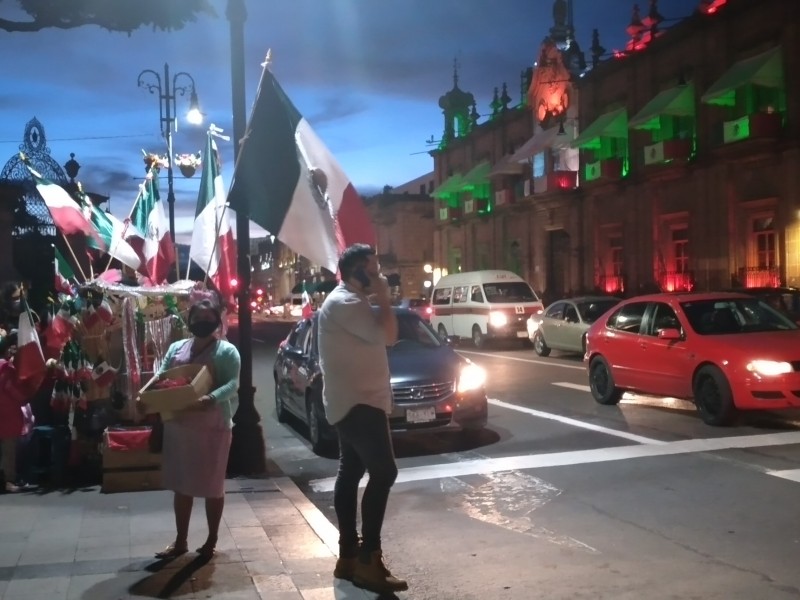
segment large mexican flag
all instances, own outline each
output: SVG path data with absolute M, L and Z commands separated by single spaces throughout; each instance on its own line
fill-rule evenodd
M 336 273 L 339 254 L 345 247 L 357 242 L 375 244 L 375 233 L 362 199 L 333 156 L 290 100 L 265 64 L 258 91 L 237 161 L 228 200 L 233 210 L 246 212 L 250 219 L 274 235 L 294 251 L 316 264 Z

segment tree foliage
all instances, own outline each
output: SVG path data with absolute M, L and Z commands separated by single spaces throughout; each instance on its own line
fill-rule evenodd
M 209 0 L 0 0 L 0 6 L 14 4 L 32 18 L 28 20 L 13 20 L 0 18 L 0 30 L 11 32 L 31 32 L 49 28 L 70 29 L 88 25 L 96 25 L 109 31 L 130 33 L 143 26 L 149 26 L 156 30 L 169 31 L 181 29 L 188 23 L 193 22 L 202 13 L 217 16 Z

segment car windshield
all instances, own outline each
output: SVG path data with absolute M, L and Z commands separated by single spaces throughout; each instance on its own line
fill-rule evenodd
M 508 282 L 506 283 L 487 284 L 483 285 L 486 298 L 489 303 L 535 302 L 537 299 L 530 286 L 524 282 Z
M 590 301 L 578 303 L 578 309 L 583 322 L 589 324 L 594 322 L 605 313 L 617 304 L 620 300 L 614 299 Z
M 438 347 L 442 346 L 442 342 L 430 325 L 415 314 L 411 313 L 404 313 L 402 314 L 397 314 L 398 326 L 398 344 L 402 341 L 411 342 L 428 347 Z
M 682 302 L 681 306 L 693 330 L 702 335 L 718 335 L 793 330 L 798 330 L 797 325 L 764 302 L 755 298 L 737 298 L 733 299 L 716 299 Z

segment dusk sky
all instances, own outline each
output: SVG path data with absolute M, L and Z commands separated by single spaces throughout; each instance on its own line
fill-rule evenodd
M 425 139 L 441 137 L 443 122 L 437 99 L 452 86 L 453 59 L 459 59 L 460 88 L 475 94 L 479 114 L 488 113 L 494 87 L 507 82 L 511 97 L 520 101 L 520 72 L 531 66 L 552 23 L 552 1 L 543 0 L 247 0 L 246 34 L 247 107 L 250 111 L 266 50 L 272 48 L 272 70 L 300 111 L 339 160 L 346 173 L 362 193 L 372 193 L 387 185 L 399 185 L 434 169 Z M 137 76 L 144 68 L 162 72 L 166 61 L 172 73 L 185 70 L 193 76 L 202 110 L 206 116 L 205 126 L 195 127 L 182 120 L 173 138 L 175 153 L 196 152 L 203 148 L 203 135 L 210 122 L 232 133 L 229 32 L 224 0 L 212 0 L 219 17 L 203 16 L 180 31 L 167 33 L 141 29 L 128 36 L 91 26 L 68 30 L 45 30 L 35 33 L 0 33 L 3 84 L 0 93 L 0 160 L 3 164 L 18 152 L 26 122 L 35 116 L 44 124 L 52 157 L 62 166 L 73 151 L 82 167 L 78 178 L 88 190 L 111 196 L 111 211 L 122 218 L 128 215 L 144 172 L 141 149 L 167 154 L 160 132 L 158 98 L 137 87 Z M 626 0 L 573 0 L 577 40 L 589 58 L 592 28 L 599 28 L 602 44 L 608 51 L 624 47 L 633 2 Z M 191 228 L 200 178 L 184 179 L 176 169 L 177 225 L 179 242 Z M 667 20 L 690 16 L 699 0 L 660 0 L 658 9 Z M 224 185 L 229 185 L 233 168 L 232 144 L 222 143 Z M 0 1 L 0 18 L 25 19 L 14 0 Z M 182 118 L 190 106 L 188 97 L 178 97 L 178 113 Z M 649 2 L 640 1 L 643 17 Z M 166 180 L 160 185 L 166 198 Z

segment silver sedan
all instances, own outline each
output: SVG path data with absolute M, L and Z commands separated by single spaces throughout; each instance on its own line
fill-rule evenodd
M 564 351 L 585 353 L 586 347 L 586 333 L 592 323 L 620 302 L 619 298 L 603 296 L 596 297 L 581 297 L 561 300 L 554 302 L 545 310 L 544 314 L 532 315 L 527 322 L 528 336 L 533 344 L 534 350 L 539 356 L 545 357 L 549 355 L 552 349 Z

